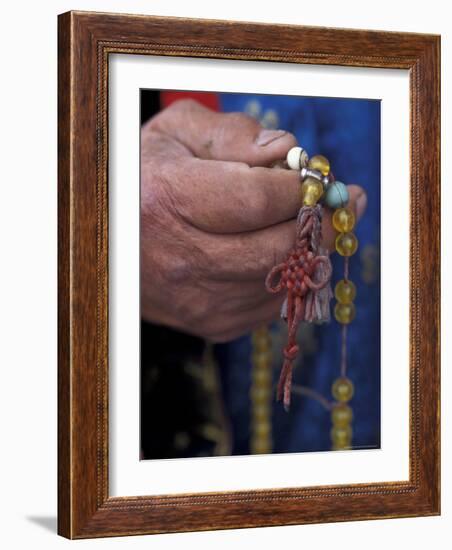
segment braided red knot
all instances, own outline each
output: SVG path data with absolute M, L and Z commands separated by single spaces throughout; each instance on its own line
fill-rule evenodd
M 288 411 L 290 403 L 293 364 L 299 351 L 299 347 L 296 342 L 296 332 L 301 321 L 316 322 L 328 322 L 330 317 L 329 302 L 332 296 L 330 284 L 332 269 L 328 251 L 320 246 L 321 240 L 321 226 L 322 208 L 319 204 L 315 206 L 303 206 L 300 210 L 297 220 L 296 238 L 295 247 L 290 251 L 286 261 L 275 266 L 269 273 L 265 282 L 267 290 L 272 293 L 279 293 L 283 288 L 287 289 L 287 295 L 281 310 L 281 315 L 288 323 L 288 342 L 284 350 L 284 362 L 280 375 L 277 391 L 277 400 L 283 399 L 284 408 Z M 279 273 L 279 281 L 274 280 Z

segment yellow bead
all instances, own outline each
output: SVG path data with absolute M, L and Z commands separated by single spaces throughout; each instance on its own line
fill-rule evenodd
M 333 426 L 330 433 L 331 438 L 334 448 L 338 449 L 341 448 L 346 448 L 350 446 L 352 438 L 352 430 L 350 426 L 346 427 Z
M 338 302 L 342 304 L 351 304 L 356 296 L 356 288 L 353 282 L 349 280 L 342 279 L 336 284 L 334 294 L 335 292 L 335 297 Z
M 261 440 L 261 438 L 257 437 L 251 439 L 250 446 L 251 454 L 266 454 L 271 453 L 272 449 L 271 448 L 271 441 L 269 440 Z
M 337 237 L 335 242 L 335 246 L 338 253 L 342 256 L 348 257 L 353 255 L 356 251 L 358 247 L 358 241 L 356 237 L 353 233 L 340 233 Z
M 269 422 L 258 422 L 253 428 L 254 434 L 256 437 L 263 438 L 268 438 L 271 433 L 271 426 Z
M 252 387 L 250 394 L 251 401 L 256 405 L 265 405 L 270 401 L 271 397 L 271 387 Z
M 262 352 L 254 353 L 252 356 L 252 361 L 254 366 L 258 368 L 265 368 L 271 365 L 271 354 L 268 352 L 260 351 Z
M 353 396 L 354 392 L 354 388 L 353 384 L 351 380 L 345 377 L 341 377 L 336 379 L 332 387 L 332 395 L 338 402 L 345 403 L 351 400 Z
M 267 404 L 262 404 L 254 406 L 251 409 L 252 413 L 252 417 L 253 421 L 259 422 L 266 421 L 270 418 L 271 414 L 270 406 Z
M 309 160 L 308 165 L 309 168 L 320 171 L 324 176 L 328 175 L 330 171 L 330 164 L 327 158 L 322 155 L 315 155 Z
M 253 369 L 252 374 L 252 379 L 255 384 L 260 387 L 267 387 L 271 386 L 272 381 L 271 370 L 264 368 L 256 368 L 258 369 Z
M 270 336 L 268 330 L 258 330 L 254 332 L 252 337 L 253 341 L 253 345 L 256 351 L 264 351 L 271 348 L 271 341 Z
M 347 427 L 351 423 L 353 416 L 352 409 L 347 405 L 342 403 L 334 406 L 331 412 L 331 419 L 334 426 L 339 427 Z
M 354 228 L 355 224 L 355 215 L 350 209 L 346 208 L 339 208 L 334 212 L 332 220 L 334 228 L 339 232 L 345 233 L 350 232 Z
M 303 182 L 301 187 L 303 204 L 306 206 L 315 206 L 321 197 L 323 193 L 323 187 L 322 183 L 318 180 L 312 177 L 307 177 Z
M 356 312 L 354 304 L 352 303 L 349 304 L 337 303 L 334 309 L 334 314 L 337 321 L 342 324 L 348 324 L 352 322 L 355 317 Z

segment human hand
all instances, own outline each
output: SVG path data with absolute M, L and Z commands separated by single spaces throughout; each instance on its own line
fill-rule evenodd
M 285 158 L 287 151 L 296 144 L 295 136 L 280 130 L 265 130 L 254 118 L 238 113 L 216 113 L 191 100 L 180 100 L 155 116 L 142 127 L 141 140 L 141 310 L 143 318 L 218 342 L 231 340 L 277 317 L 284 297 L 267 294 L 264 283 L 266 275 L 275 264 L 283 261 L 294 242 L 296 216 L 300 207 L 300 185 L 298 172 L 270 167 L 274 162 Z M 366 206 L 366 195 L 361 187 L 350 185 L 350 206 L 360 218 Z M 331 223 L 331 213 L 326 208 L 322 224 L 324 245 L 333 249 L 335 233 Z

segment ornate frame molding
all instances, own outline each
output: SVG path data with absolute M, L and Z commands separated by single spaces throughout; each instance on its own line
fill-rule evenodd
M 83 12 L 69 12 L 59 16 L 58 196 L 59 219 L 58 422 L 58 494 L 58 533 L 69 538 L 77 538 L 352 520 L 440 514 L 439 370 L 440 273 L 440 121 L 440 37 L 431 35 L 231 22 Z M 109 497 L 108 490 L 108 60 L 110 53 L 218 58 L 405 69 L 410 71 L 411 145 L 410 238 L 410 480 L 401 482 L 139 497 Z M 428 185 L 429 193 L 420 193 Z

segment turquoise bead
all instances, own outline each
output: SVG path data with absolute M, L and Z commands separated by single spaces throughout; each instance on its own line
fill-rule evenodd
M 336 181 L 329 184 L 325 190 L 324 199 L 324 203 L 329 207 L 333 209 L 341 208 L 346 206 L 349 200 L 349 194 L 347 188 L 345 184 L 339 181 Z

